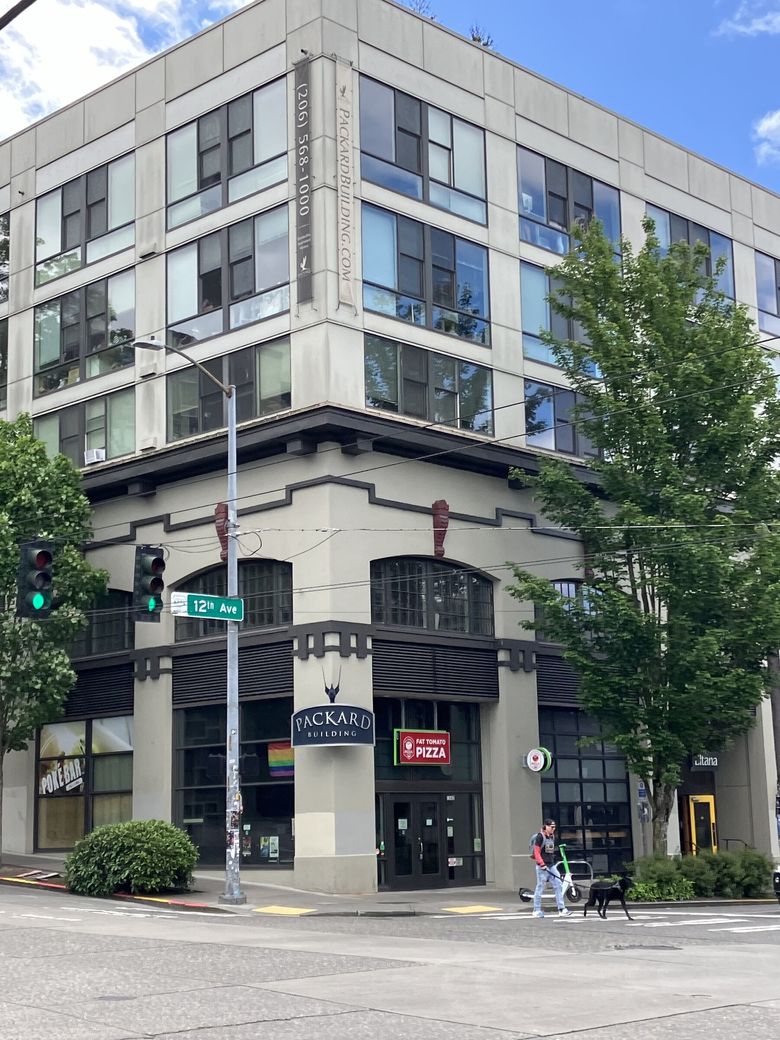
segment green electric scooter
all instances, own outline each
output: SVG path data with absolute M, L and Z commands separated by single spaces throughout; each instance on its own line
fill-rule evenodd
M 582 899 L 582 891 L 578 884 L 573 880 L 570 865 L 566 855 L 566 847 L 564 843 L 558 846 L 561 858 L 555 865 L 559 870 L 563 899 L 575 904 Z M 522 902 L 532 902 L 535 890 L 521 887 L 518 894 Z M 554 898 L 554 894 L 545 892 L 542 896 L 543 899 Z M 561 865 L 564 869 L 562 873 L 560 869 Z

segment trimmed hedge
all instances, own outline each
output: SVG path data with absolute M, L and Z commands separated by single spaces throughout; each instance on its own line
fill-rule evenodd
M 167 891 L 186 891 L 191 885 L 193 869 L 198 859 L 198 849 L 185 832 L 170 823 L 158 820 L 139 820 L 97 827 L 76 845 L 65 861 L 66 882 L 73 892 L 93 896 L 108 896 L 118 892 L 137 894 L 152 894 Z
M 633 865 L 636 880 L 631 890 L 631 898 L 636 901 L 664 901 L 719 897 L 728 899 L 757 898 L 770 894 L 773 869 L 773 862 L 755 849 L 744 848 L 737 852 L 700 853 L 696 856 L 688 855 L 674 858 L 651 856 L 636 861 Z

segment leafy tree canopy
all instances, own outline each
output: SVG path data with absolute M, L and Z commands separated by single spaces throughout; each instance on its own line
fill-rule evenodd
M 775 461 L 780 453 L 780 411 L 775 376 L 745 309 L 718 293 L 706 247 L 677 243 L 663 255 L 651 221 L 645 221 L 645 244 L 635 253 L 624 240 L 619 261 L 597 222 L 574 232 L 574 249 L 553 272 L 557 281 L 550 305 L 576 332 L 573 340 L 544 337 L 579 400 L 573 419 L 602 456 L 588 463 L 593 480 L 583 483 L 561 459 L 544 459 L 538 479 L 515 472 L 513 478 L 531 485 L 548 520 L 579 535 L 584 547 L 579 595 L 571 599 L 558 594 L 548 579 L 570 577 L 573 568 L 544 578 L 517 565 L 511 595 L 536 606 L 536 620 L 523 623 L 527 629 L 543 625 L 545 637 L 562 643 L 566 657 L 582 676 L 582 705 L 596 716 L 650 791 L 656 851 L 665 851 L 666 826 L 683 765 L 690 754 L 721 748 L 752 725 L 752 711 L 767 692 L 766 653 L 780 644 L 780 535 L 776 526 L 780 487 Z M 526 404 L 532 430 L 539 398 Z

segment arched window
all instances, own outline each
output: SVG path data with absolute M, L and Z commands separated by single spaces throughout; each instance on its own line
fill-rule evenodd
M 239 561 L 238 570 L 239 595 L 244 601 L 244 620 L 241 624 L 241 629 L 247 629 L 289 624 L 292 619 L 292 564 L 271 560 Z M 227 596 L 226 567 L 219 566 L 198 575 L 178 586 L 176 591 L 219 596 Z M 176 641 L 195 640 L 225 633 L 224 623 L 219 621 L 205 621 L 189 618 L 176 618 Z
M 428 558 L 395 558 L 371 562 L 371 588 L 372 622 L 379 624 L 396 625 L 440 631 L 492 636 L 494 632 L 492 582 L 470 569 Z

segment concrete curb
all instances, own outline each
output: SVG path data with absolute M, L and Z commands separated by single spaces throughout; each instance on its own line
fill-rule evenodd
M 217 914 L 231 914 L 231 910 L 206 903 L 201 903 L 165 897 L 136 895 L 128 893 L 114 893 L 113 895 L 104 897 L 87 896 L 86 898 L 103 898 L 107 900 L 119 900 L 129 902 L 170 906 L 178 910 L 189 910 Z M 11 876 L 0 876 L 0 884 L 4 885 L 53 890 L 81 898 L 82 894 L 71 891 L 66 884 Z

